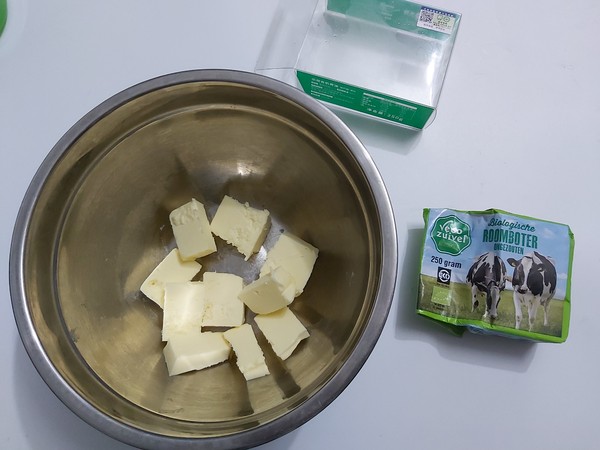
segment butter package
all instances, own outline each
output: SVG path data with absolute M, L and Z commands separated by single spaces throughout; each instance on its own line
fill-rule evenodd
M 473 332 L 495 334 L 544 342 L 560 343 L 565 341 L 569 332 L 571 272 L 575 238 L 567 225 L 491 209 L 484 211 L 464 211 L 448 209 L 424 209 L 425 230 L 422 251 L 417 313 L 443 323 L 459 334 L 467 329 Z

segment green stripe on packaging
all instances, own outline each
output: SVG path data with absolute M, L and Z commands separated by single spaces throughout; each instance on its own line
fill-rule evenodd
M 555 336 L 523 330 L 500 326 L 495 325 L 478 320 L 470 319 L 454 318 L 435 313 L 427 310 L 417 309 L 417 313 L 424 316 L 441 322 L 442 323 L 458 326 L 470 326 L 477 329 L 490 331 L 509 336 L 536 340 L 541 342 L 562 343 L 566 341 L 568 333 L 568 331 L 564 330 L 561 336 Z
M 7 17 L 7 1 L 5 0 L 0 0 L 0 35 L 1 35 L 4 29 L 6 23 Z
M 368 90 L 331 79 L 297 70 L 296 74 L 302 88 L 306 93 L 319 100 L 372 116 L 420 129 L 425 126 L 434 110 L 433 108 L 377 92 Z

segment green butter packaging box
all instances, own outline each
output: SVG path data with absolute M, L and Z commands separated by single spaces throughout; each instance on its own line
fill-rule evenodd
M 482 211 L 464 211 L 448 209 L 424 209 L 425 230 L 422 251 L 417 313 L 445 324 L 458 333 L 467 329 L 474 332 L 496 334 L 544 342 L 560 343 L 566 340 L 569 331 L 571 274 L 574 248 L 574 236 L 567 225 L 493 209 Z

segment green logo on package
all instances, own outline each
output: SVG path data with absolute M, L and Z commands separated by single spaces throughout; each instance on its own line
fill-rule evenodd
M 435 245 L 437 251 L 440 253 L 456 256 L 462 253 L 465 249 L 469 247 L 471 243 L 471 229 L 469 225 L 458 217 L 453 215 L 436 218 L 430 235 Z

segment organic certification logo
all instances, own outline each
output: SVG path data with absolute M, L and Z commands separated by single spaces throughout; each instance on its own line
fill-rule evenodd
M 469 225 L 455 215 L 451 215 L 437 218 L 433 225 L 430 235 L 435 245 L 437 251 L 441 253 L 456 256 L 462 253 L 471 243 L 471 230 Z
M 451 270 L 442 267 L 438 267 L 437 274 L 437 281 L 443 284 L 449 285 L 451 280 Z

